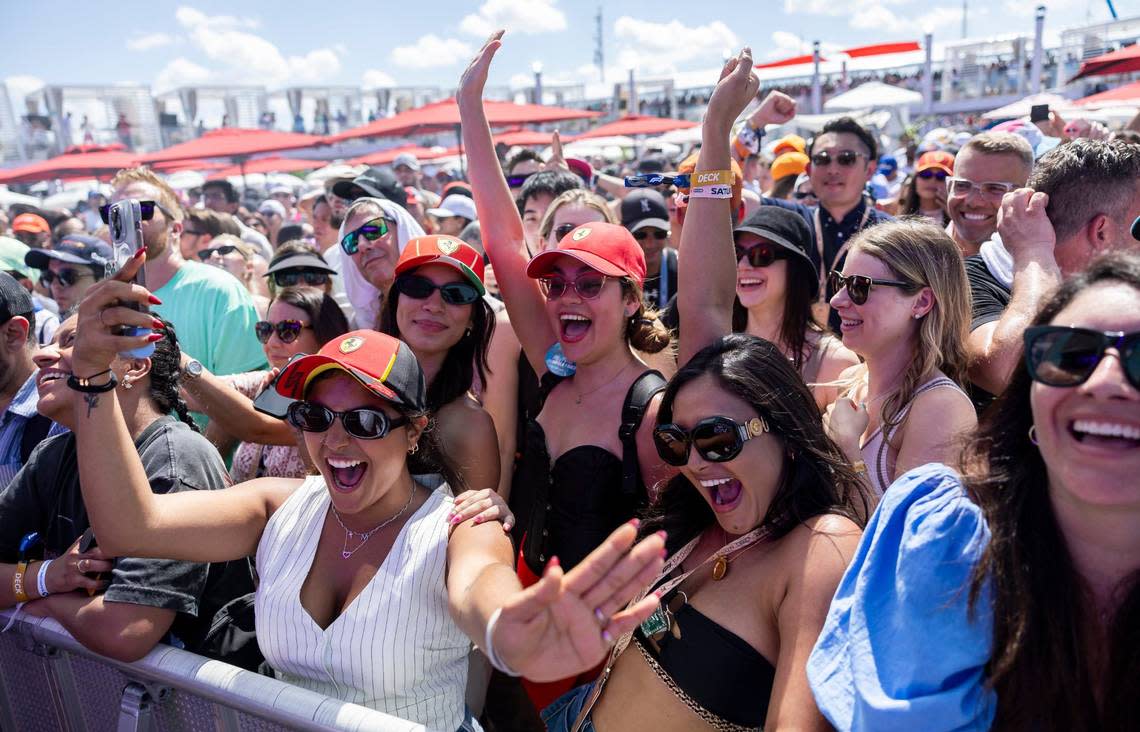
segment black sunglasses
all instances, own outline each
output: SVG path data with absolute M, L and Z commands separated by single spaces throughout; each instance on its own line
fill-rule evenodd
M 1085 328 L 1045 325 L 1027 328 L 1024 335 L 1026 365 L 1032 379 L 1045 385 L 1057 387 L 1074 387 L 1087 381 L 1104 357 L 1108 348 L 1114 348 L 1118 351 L 1122 366 L 1128 380 L 1134 388 L 1140 390 L 1140 332 L 1100 331 Z
M 859 305 L 865 304 L 873 286 L 887 286 L 905 289 L 912 289 L 916 286 L 911 283 L 894 280 L 877 279 L 861 275 L 844 276 L 834 269 L 828 276 L 828 288 L 834 295 L 846 286 L 849 297 L 854 304 Z
M 288 319 L 274 323 L 267 321 L 258 321 L 255 325 L 255 333 L 260 343 L 267 344 L 275 331 L 282 343 L 288 344 L 297 340 L 303 330 L 312 326 L 293 319 Z
M 581 274 L 572 281 L 560 275 L 545 276 L 539 279 L 540 286 L 548 300 L 555 300 L 561 298 L 571 286 L 575 290 L 580 298 L 590 300 L 597 298 L 606 283 L 607 277 L 597 272 L 586 272 Z
M 640 230 L 632 234 L 635 240 L 639 241 L 643 241 L 651 237 L 657 240 L 667 240 L 670 232 L 650 227 L 645 229 Z
M 506 176 L 506 181 L 509 188 L 519 188 L 535 173 L 528 173 L 530 174 L 518 175 L 514 175 Z
M 944 170 L 927 169 L 917 173 L 917 178 L 929 179 L 934 178 L 940 181 L 946 180 L 949 176 Z
M 341 247 L 346 254 L 353 255 L 359 250 L 359 239 L 362 235 L 367 241 L 373 242 L 387 235 L 390 229 L 388 221 L 383 218 L 376 218 L 366 223 L 357 229 L 345 235 L 341 242 Z
M 444 303 L 454 305 L 467 305 L 473 303 L 481 297 L 476 287 L 466 282 L 455 282 L 438 285 L 428 278 L 417 275 L 401 275 L 394 283 L 395 288 L 402 294 L 415 299 L 425 299 L 431 296 L 432 292 L 438 289 Z
M 834 155 L 827 152 L 814 153 L 811 157 L 811 161 L 814 166 L 825 167 L 835 162 L 844 167 L 850 167 L 855 165 L 858 161 L 860 157 L 864 157 L 863 153 L 850 150 L 843 150 Z
M 316 287 L 326 285 L 329 281 L 329 274 L 321 271 L 297 269 L 299 270 L 284 270 L 274 273 L 274 281 L 277 287 L 291 287 L 296 286 L 302 283 L 306 285 Z
M 213 253 L 217 252 L 219 256 L 224 256 L 235 251 L 239 251 L 237 246 L 233 245 L 222 245 L 217 247 L 200 250 L 195 255 L 203 262 L 209 260 Z
M 746 257 L 749 265 L 756 268 L 768 267 L 777 260 L 786 258 L 783 248 L 767 242 L 756 244 L 750 247 L 744 247 L 740 245 L 735 245 L 735 250 L 737 262 Z
M 815 198 L 814 192 L 810 192 L 796 191 L 792 196 L 797 200 L 802 200 L 810 198 Z
M 761 417 L 755 417 L 741 423 L 724 416 L 713 416 L 700 421 L 688 432 L 678 425 L 673 423 L 657 425 L 652 434 L 659 457 L 668 464 L 677 467 L 688 464 L 691 447 L 695 447 L 702 459 L 709 462 L 724 462 L 732 460 L 740 454 L 745 442 L 769 431 L 768 423 Z
M 88 271 L 66 268 L 68 269 L 61 269 L 58 273 L 54 273 L 50 270 L 46 270 L 41 273 L 40 282 L 45 287 L 50 287 L 54 282 L 58 280 L 60 286 L 65 288 L 73 286 L 80 280 L 86 277 L 95 277 L 94 273 Z
M 173 214 L 161 204 L 152 200 L 139 200 L 141 218 L 143 221 L 152 219 L 156 208 L 162 211 L 168 219 L 174 219 Z M 99 207 L 100 218 L 104 224 L 110 225 L 110 216 L 111 204 L 107 204 Z
M 339 417 L 346 432 L 353 437 L 366 440 L 380 439 L 388 435 L 391 429 L 408 423 L 408 418 L 401 416 L 393 418 L 378 409 L 368 408 L 360 408 L 339 412 L 333 411 L 322 405 L 307 401 L 295 401 L 288 408 L 286 416 L 289 423 L 300 430 L 308 432 L 324 432 L 330 429 L 335 419 Z

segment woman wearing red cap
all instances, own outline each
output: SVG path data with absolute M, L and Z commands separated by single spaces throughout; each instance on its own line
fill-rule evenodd
M 469 522 L 453 527 L 445 520 L 454 502 L 446 488 L 427 489 L 412 479 L 409 456 L 427 457 L 452 481 L 456 476 L 453 461 L 435 442 L 430 430 L 423 373 L 407 345 L 385 334 L 364 330 L 351 332 L 285 368 L 274 388 L 289 399 L 288 420 L 304 432 L 305 446 L 321 473 L 304 480 L 260 479 L 204 496 L 151 494 L 106 368 L 119 350 L 136 347 L 154 336 L 118 336 L 121 325 L 151 327 L 152 316 L 120 305 L 155 302 L 148 291 L 127 281 L 143 263 L 139 258 L 90 291 L 80 308 L 70 387 L 85 394 L 77 405 L 75 430 L 82 491 L 101 549 L 110 554 L 220 561 L 256 554 L 260 580 L 255 603 L 259 647 L 279 677 L 306 688 L 419 722 L 430 729 L 474 729 L 463 704 L 470 641 L 477 643 L 499 669 L 548 679 L 596 665 L 615 638 L 648 616 L 656 605 L 655 597 L 621 611 L 645 577 L 660 570 L 664 536 L 655 535 L 634 547 L 635 524 L 620 527 L 576 569 L 565 573 L 553 560 L 536 586 L 523 591 L 513 569 L 511 543 L 499 527 Z

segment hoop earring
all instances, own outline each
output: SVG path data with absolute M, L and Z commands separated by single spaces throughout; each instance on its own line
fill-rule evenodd
M 413 455 L 417 453 L 419 448 L 418 442 L 417 442 L 408 450 L 408 454 Z
M 1028 431 L 1028 437 L 1030 442 L 1035 446 L 1039 445 L 1036 432 L 1036 426 L 1032 425 Z

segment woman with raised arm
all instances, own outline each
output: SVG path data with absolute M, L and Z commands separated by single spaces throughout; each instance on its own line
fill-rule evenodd
M 648 488 L 666 474 L 653 448 L 651 430 L 663 377 L 649 369 L 632 351 L 659 352 L 669 344 L 669 335 L 658 321 L 647 321 L 640 291 L 646 268 L 641 248 L 626 229 L 611 223 L 590 223 L 576 228 L 561 239 L 557 246 L 529 259 L 520 216 L 498 163 L 482 103 L 482 94 L 491 60 L 500 46 L 500 32 L 493 34 L 464 73 L 457 95 L 472 187 L 486 245 L 513 326 L 529 362 L 542 381 L 544 401 L 536 420 L 529 425 L 511 493 L 529 492 L 530 509 L 522 514 L 524 537 L 518 571 L 525 584 L 536 581 L 549 557 L 558 556 L 564 566 L 573 567 L 595 548 L 613 528 L 630 519 L 648 503 Z M 573 685 L 572 679 L 555 689 L 531 689 L 537 709 Z
M 866 511 L 859 481 L 823 430 L 813 398 L 787 357 L 768 340 L 730 332 L 736 265 L 729 201 L 729 136 L 733 121 L 757 92 L 748 49 L 728 62 L 709 104 L 681 248 L 681 368 L 665 392 L 654 434 L 660 457 L 682 471 L 659 494 L 643 527 L 668 528 L 670 557 L 662 574 L 642 591 L 661 595 L 663 608 L 618 645 L 599 680 L 565 695 L 543 713 L 550 731 L 650 729 L 663 732 L 702 730 L 827 729 L 812 699 L 805 669 L 809 650 L 822 625 L 828 603 L 857 543 Z
M 545 680 L 596 665 L 615 638 L 648 616 L 656 605 L 655 597 L 621 610 L 642 582 L 660 569 L 664 537 L 656 535 L 633 547 L 634 525 L 620 527 L 574 570 L 565 574 L 553 560 L 535 587 L 523 590 L 513 570 L 511 543 L 500 527 L 469 522 L 453 527 L 445 520 L 453 501 L 445 484 L 431 491 L 414 482 L 408 468 L 408 454 L 428 453 L 448 479 L 456 477 L 450 458 L 432 443 L 423 375 L 408 346 L 385 334 L 360 329 L 327 344 L 319 353 L 291 362 L 275 385 L 280 395 L 294 400 L 287 419 L 304 432 L 305 445 L 321 474 L 304 480 L 265 478 L 202 495 L 198 492 L 152 495 L 107 370 L 118 351 L 137 347 L 153 337 L 116 335 L 120 326 L 150 327 L 151 316 L 123 306 L 155 301 L 144 288 L 127 282 L 142 263 L 140 258 L 90 292 L 80 307 L 70 386 L 84 393 L 74 412 L 81 487 L 92 524 L 105 553 L 205 561 L 232 559 L 256 553 L 259 578 L 256 607 L 258 645 L 279 676 L 298 685 L 443 730 L 474 728 L 463 703 L 469 645 L 477 642 L 495 665 Z

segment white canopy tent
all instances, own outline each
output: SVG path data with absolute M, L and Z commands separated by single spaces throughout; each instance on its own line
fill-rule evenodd
M 1072 105 L 1071 101 L 1055 93 L 1040 93 L 1027 96 L 1019 100 L 990 111 L 984 114 L 984 118 L 994 120 L 1013 119 L 1030 116 L 1032 106 L 1041 105 L 1048 105 L 1053 111 L 1063 111 L 1069 109 Z
M 923 95 L 919 92 L 875 81 L 871 81 L 831 98 L 824 103 L 824 110 L 828 112 L 836 112 L 871 109 L 879 109 L 920 108 L 923 102 Z

